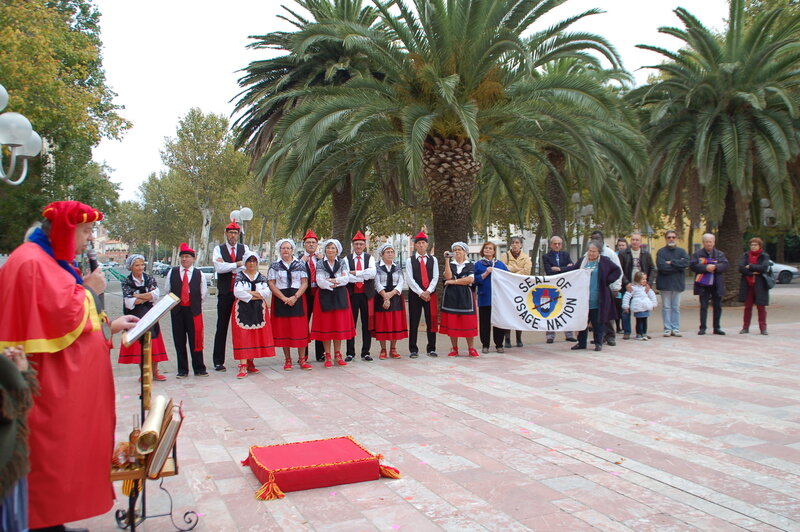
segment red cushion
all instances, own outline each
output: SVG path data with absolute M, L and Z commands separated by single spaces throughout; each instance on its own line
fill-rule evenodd
M 265 485 L 273 481 L 279 491 L 285 492 L 303 490 L 378 479 L 381 475 L 380 457 L 369 452 L 348 436 L 336 438 L 250 448 L 248 459 L 242 464 L 249 465 L 260 482 Z

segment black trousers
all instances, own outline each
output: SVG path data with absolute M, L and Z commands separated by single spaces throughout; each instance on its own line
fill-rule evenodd
M 431 302 L 422 300 L 415 292 L 409 290 L 408 295 L 409 319 L 409 352 L 414 353 L 419 353 L 417 342 L 418 334 L 418 330 L 422 315 L 424 313 L 427 332 L 427 338 L 426 353 L 435 352 L 436 346 L 436 333 L 431 331 L 436 324 L 432 323 Z
M 648 317 L 642 318 L 635 318 L 636 322 L 635 326 L 637 335 L 646 335 L 648 327 Z
M 315 299 L 315 295 L 312 290 L 312 286 L 305 291 L 307 307 L 307 317 L 310 324 L 311 321 Z M 324 360 L 324 345 L 322 341 L 317 340 L 314 342 L 315 346 L 315 356 L 317 361 L 321 361 Z M 309 349 L 306 345 L 305 352 L 305 356 L 309 357 Z
M 369 311 L 368 308 L 372 301 L 366 297 L 364 293 L 354 293 L 350 294 L 350 300 L 354 323 L 357 327 L 359 313 L 361 317 L 361 323 L 362 343 L 361 356 L 369 354 L 371 346 L 371 335 L 369 330 L 368 315 Z M 346 347 L 346 355 L 355 357 L 355 337 L 347 340 Z
M 192 365 L 193 372 L 196 374 L 206 373 L 206 368 L 203 358 L 203 350 L 197 351 L 193 350 L 195 343 L 195 332 L 194 317 L 189 306 L 179 306 L 171 313 L 172 331 L 174 344 L 176 352 L 178 371 L 179 376 L 188 374 L 187 342 L 191 351 Z
M 713 305 L 713 329 L 717 330 L 721 329 L 722 297 L 718 294 L 717 290 L 712 287 L 704 287 L 700 289 L 699 297 L 700 305 L 700 330 L 706 331 L 707 327 L 707 317 L 709 302 Z
M 232 292 L 227 294 L 218 293 L 217 300 L 217 320 L 212 360 L 215 367 L 224 365 L 226 357 L 226 348 L 228 331 L 231 319 L 232 309 L 235 301 L 235 297 Z
M 493 338 L 496 349 L 502 347 L 507 330 L 491 326 L 491 306 L 479 306 L 479 332 L 482 345 L 485 349 L 490 347 L 490 342 Z
M 599 309 L 590 309 L 588 317 L 592 327 L 593 333 L 593 340 L 595 345 L 602 345 L 603 342 L 605 325 L 599 321 Z M 588 327 L 578 333 L 578 345 L 582 347 L 586 347 L 588 338 Z

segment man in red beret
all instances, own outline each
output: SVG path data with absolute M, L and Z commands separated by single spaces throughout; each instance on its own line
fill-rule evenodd
M 176 379 L 185 379 L 188 375 L 187 343 L 191 356 L 192 368 L 195 376 L 202 377 L 208 377 L 205 364 L 203 352 L 204 340 L 204 327 L 202 309 L 203 304 L 208 295 L 207 280 L 200 270 L 194 267 L 196 253 L 186 243 L 182 243 L 179 250 L 180 265 L 171 268 L 167 275 L 165 290 L 173 293 L 180 298 L 180 303 L 171 309 L 172 331 L 178 369 Z
M 121 317 L 109 324 L 98 297 L 107 288 L 104 276 L 98 269 L 83 277 L 75 262 L 75 253 L 82 253 L 93 236 L 93 223 L 103 219 L 103 213 L 75 200 L 48 204 L 43 213 L 45 220 L 10 256 L 0 271 L 0 348 L 20 346 L 37 372 L 40 389 L 29 415 L 29 442 L 31 470 L 28 479 L 30 528 L 63 529 L 63 523 L 85 519 L 108 511 L 113 503 L 114 491 L 109 477 L 115 425 L 115 392 L 110 356 L 111 334 L 132 327 L 139 318 L 130 315 Z
M 235 277 L 239 272 L 244 270 L 243 258 L 250 251 L 245 244 L 238 243 L 241 227 L 234 221 L 226 226 L 225 231 L 226 242 L 214 248 L 212 260 L 217 277 L 217 321 L 212 359 L 216 371 L 226 371 L 225 363 L 228 331 L 231 320 L 232 311 L 235 300 L 233 292 L 233 285 Z
M 306 271 L 309 281 L 309 287 L 305 293 L 307 308 L 307 316 L 310 323 L 313 312 L 315 298 L 318 292 L 318 287 L 316 281 L 316 261 L 321 258 L 318 254 L 318 246 L 319 238 L 310 228 L 303 237 L 303 244 L 304 250 L 299 259 L 305 263 Z M 318 362 L 324 361 L 324 346 L 321 340 L 314 341 L 315 347 L 315 357 Z M 306 346 L 306 358 L 309 354 Z
M 346 257 L 349 263 L 350 281 L 347 286 L 349 292 L 354 324 L 358 324 L 358 316 L 361 315 L 361 329 L 362 339 L 361 358 L 365 361 L 373 361 L 370 354 L 371 342 L 369 319 L 375 294 L 374 281 L 377 271 L 374 257 L 365 252 L 366 246 L 366 236 L 358 230 L 352 239 L 352 253 Z M 348 340 L 345 361 L 348 362 L 356 358 L 355 337 Z

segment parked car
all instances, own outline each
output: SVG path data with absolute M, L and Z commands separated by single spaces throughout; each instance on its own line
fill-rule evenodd
M 158 261 L 154 261 L 152 269 L 152 273 L 155 275 L 166 276 L 170 268 L 170 265 Z
M 106 263 L 111 268 L 119 266 L 119 263 L 113 260 L 111 260 Z
M 771 264 L 773 278 L 780 284 L 790 284 L 794 278 L 800 277 L 800 271 L 798 268 L 788 265 L 775 263 L 770 260 L 770 266 Z
M 213 266 L 200 266 L 198 268 L 204 276 L 208 282 L 208 286 L 212 287 L 216 287 L 216 276 L 215 271 Z

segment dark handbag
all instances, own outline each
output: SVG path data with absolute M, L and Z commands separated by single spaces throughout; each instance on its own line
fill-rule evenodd
M 771 268 L 765 273 L 767 274 L 762 275 L 762 276 L 765 281 L 768 290 L 771 290 L 776 284 L 776 282 L 772 274 L 772 268 Z

